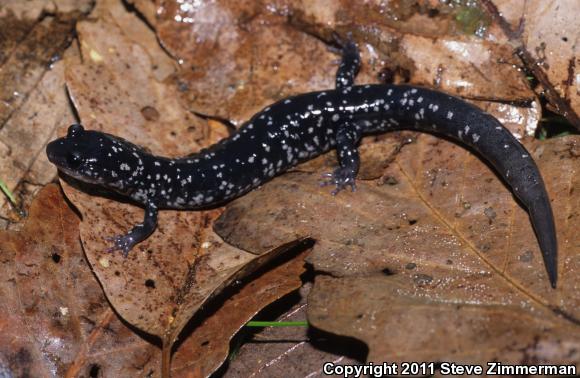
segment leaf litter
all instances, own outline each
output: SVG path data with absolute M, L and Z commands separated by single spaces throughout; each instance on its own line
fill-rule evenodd
M 94 371 L 109 376 L 129 376 L 158 369 L 160 358 L 158 348 L 145 340 L 120 320 L 108 303 L 90 268 L 86 263 L 78 237 L 79 219 L 65 200 L 57 185 L 47 185 L 38 195 L 30 208 L 29 216 L 20 231 L 0 231 L 0 271 L 3 278 L 0 284 L 0 294 L 2 301 L 0 308 L 0 366 L 14 376 L 90 376 Z
M 308 232 L 317 241 L 308 260 L 316 270 L 331 275 L 317 279 L 309 302 L 309 320 L 314 326 L 330 332 L 362 339 L 370 346 L 369 358 L 383 359 L 387 356 L 399 356 L 403 360 L 460 360 L 483 363 L 491 356 L 499 358 L 518 341 L 524 345 L 536 336 L 554 349 L 559 361 L 577 364 L 578 324 L 580 299 L 577 280 L 580 258 L 577 253 L 580 242 L 574 230 L 579 204 L 573 188 L 578 186 L 578 160 L 571 151 L 577 151 L 578 137 L 569 137 L 543 142 L 526 142 L 544 175 L 553 203 L 560 245 L 560 280 L 557 292 L 550 288 L 537 243 L 525 211 L 518 206 L 509 192 L 488 167 L 468 152 L 448 142 L 422 135 L 413 143 L 405 146 L 382 174 L 394 178 L 394 184 L 380 185 L 373 181 L 360 181 L 357 193 L 342 193 L 334 197 L 317 187 L 318 174 L 299 172 L 286 175 L 230 204 L 216 224 L 216 230 L 229 242 L 242 248 L 256 248 L 244 235 L 265 233 L 264 223 L 277 244 L 292 239 L 294 233 Z M 489 321 L 478 323 L 480 336 L 460 349 L 452 343 L 439 346 L 431 357 L 424 354 L 424 345 L 408 338 L 406 333 L 395 334 L 402 339 L 397 341 L 386 325 L 380 333 L 383 321 L 394 327 L 392 316 L 406 317 L 409 328 L 417 321 L 442 332 L 468 320 L 474 313 Z M 510 322 L 500 324 L 486 314 L 490 308 L 501 314 L 510 314 L 510 321 L 528 325 L 512 332 L 504 345 L 496 342 L 496 337 Z M 453 305 L 465 308 L 456 318 L 429 318 L 433 311 L 450 311 Z M 417 312 L 406 312 L 404 303 L 416 303 Z M 542 350 L 525 350 L 532 355 L 541 358 Z M 362 162 L 373 160 L 373 156 L 363 153 Z M 272 222 L 258 223 L 251 220 L 269 218 Z M 495 355 L 480 353 L 479 349 L 497 353 Z M 364 321 L 357 318 L 361 312 L 366 315 Z M 553 333 L 542 331 L 548 324 Z M 417 337 L 425 337 L 424 332 L 417 330 Z M 396 346 L 410 345 L 401 352 Z M 402 302 L 395 312 L 393 303 Z M 386 335 L 392 341 L 384 344 Z
M 322 366 L 319 361 L 330 361 L 336 364 L 360 364 L 360 359 L 364 357 L 365 348 L 356 344 L 356 340 L 349 338 L 340 339 L 334 335 L 327 335 L 308 327 L 268 327 L 252 332 L 246 332 L 244 343 L 239 348 L 229 362 L 226 375 L 230 377 L 291 376 L 302 377 L 322 375 Z M 296 294 L 287 298 L 284 302 L 291 302 L 291 306 L 281 306 L 285 310 L 278 316 L 280 305 L 260 315 L 260 319 L 270 319 L 274 317 L 280 321 L 300 321 L 306 318 L 307 300 L 312 284 L 306 283 Z
M 211 225 L 220 210 L 194 212 L 172 211 L 161 212 L 157 230 L 152 236 L 132 250 L 128 259 L 107 252 L 110 243 L 103 237 L 115 235 L 139 222 L 143 211 L 137 207 L 105 197 L 94 196 L 62 181 L 67 198 L 74 204 L 83 218 L 80 233 L 86 255 L 110 302 L 117 312 L 132 325 L 163 340 L 165 375 L 169 370 L 169 353 L 178 336 L 198 309 L 225 287 L 243 278 L 282 254 L 301 247 L 305 238 L 300 236 L 289 243 L 278 245 L 258 256 L 229 246 L 213 233 Z M 150 45 L 126 36 L 119 18 L 107 17 L 110 11 L 106 8 L 97 8 L 94 12 L 103 14 L 98 22 L 80 22 L 77 26 L 81 49 L 82 62 L 74 57 L 66 62 L 67 87 L 78 112 L 86 127 L 111 132 L 148 147 L 155 153 L 177 156 L 186 154 L 210 142 L 203 140 L 206 121 L 188 112 L 176 99 L 175 88 L 158 81 L 152 60 L 161 57 L 154 52 L 150 54 L 147 49 Z M 185 356 L 180 365 L 172 368 L 188 370 L 192 365 L 205 375 L 216 369 L 227 356 L 229 338 L 263 306 L 300 286 L 299 276 L 303 268 L 303 260 L 297 259 L 281 268 L 282 272 L 267 279 L 260 277 L 252 286 L 253 291 L 265 293 L 253 301 L 232 299 L 237 308 L 235 317 L 229 316 L 228 328 L 221 325 L 230 313 L 222 309 L 212 315 L 208 332 L 195 330 L 192 341 L 184 340 L 181 345 Z M 210 348 L 194 341 L 205 334 L 207 338 L 218 337 L 218 341 L 212 340 Z M 188 352 L 203 351 L 204 359 L 192 358 Z M 292 275 L 282 273 L 290 269 Z
M 64 89 L 63 63 L 59 61 L 73 39 L 75 20 L 89 12 L 91 7 L 89 1 L 79 1 L 71 4 L 67 1 L 58 0 L 53 2 L 41 1 L 32 2 L 5 1 L 0 4 L 0 80 L 2 84 L 0 94 L 0 178 L 17 199 L 14 210 L 4 195 L 0 195 L 0 225 L 4 228 L 8 227 L 17 228 L 20 219 L 37 191 L 52 180 L 57 171 L 48 161 L 44 153 L 45 143 L 54 137 L 56 128 L 61 124 L 69 123 L 73 120 Z
M 139 302 L 153 291 L 180 292 L 171 275 L 186 276 L 169 262 L 173 258 L 184 266 L 203 259 L 202 270 L 217 272 L 226 264 L 218 258 L 212 264 L 201 246 L 227 249 L 248 257 L 311 235 L 318 240 L 309 263 L 331 276 L 317 279 L 309 304 L 309 321 L 322 329 L 359 338 L 369 344 L 369 361 L 395 352 L 384 338 L 392 328 L 386 326 L 383 333 L 369 334 L 377 319 L 385 324 L 398 319 L 384 302 L 409 303 L 416 315 L 408 319 L 410 328 L 421 318 L 432 336 L 442 331 L 433 324 L 486 331 L 507 333 L 510 322 L 492 321 L 504 316 L 515 321 L 528 320 L 533 326 L 514 330 L 514 344 L 483 339 L 491 347 L 488 355 L 473 353 L 464 358 L 479 362 L 496 352 L 505 352 L 517 344 L 541 360 L 550 352 L 556 362 L 563 356 L 577 364 L 574 353 L 578 314 L 577 276 L 579 243 L 571 225 L 578 216 L 577 183 L 573 173 L 577 171 L 578 143 L 575 137 L 544 143 L 523 141 L 533 150 L 549 188 L 559 229 L 561 282 L 556 294 L 548 287 L 527 214 L 517 206 L 509 192 L 479 160 L 458 147 L 426 135 L 401 134 L 366 139 L 361 177 L 378 181 L 360 181 L 358 194 L 342 193 L 336 198 L 317 188 L 317 176 L 335 162 L 332 153 L 305 165 L 230 205 L 216 226 L 227 242 L 246 251 L 227 246 L 211 229 L 211 222 L 220 212 L 188 213 L 168 212 L 160 230 L 127 261 L 119 261 L 127 271 L 124 281 L 114 277 L 115 258 L 103 254 L 102 236 L 120 233 L 142 216 L 138 208 L 66 189 L 67 195 L 85 216 L 80 229 L 87 257 L 112 284 L 104 289 L 127 316 L 138 324 L 161 333 L 166 328 L 153 324 L 155 317 L 162 324 L 180 324 L 172 330 L 172 337 L 191 314 L 183 312 L 173 319 L 170 310 Z M 359 43 L 365 62 L 357 83 L 376 82 L 379 76 L 437 87 L 465 97 L 496 116 L 519 137 L 532 133 L 541 116 L 539 103 L 519 72 L 518 63 L 502 45 L 507 40 L 493 23 L 489 28 L 486 41 L 461 35 L 443 7 L 432 13 L 430 2 L 418 2 L 419 8 L 396 8 L 398 1 L 389 5 L 333 3 L 298 4 L 293 2 L 224 4 L 220 2 L 200 3 L 188 22 L 174 18 L 181 13 L 165 6 L 156 10 L 144 2 L 134 2 L 146 20 L 157 29 L 160 42 L 182 65 L 174 66 L 156 46 L 153 35 L 114 1 L 99 2 L 92 21 L 77 24 L 81 53 L 66 55 L 66 82 L 75 106 L 85 126 L 114 133 L 160 153 L 173 156 L 188 154 L 215 141 L 223 132 L 218 122 L 209 122 L 188 112 L 231 119 L 236 125 L 270 102 L 295 93 L 333 87 L 334 56 L 314 36 L 329 43 L 333 29 L 344 35 L 350 31 Z M 218 315 L 208 317 L 209 329 L 199 325 L 179 346 L 173 363 L 206 376 L 223 361 L 231 335 L 270 298 L 250 309 L 222 337 L 210 331 L 221 326 Z M 195 334 L 216 336 L 222 344 L 210 358 L 194 366 L 179 357 L 189 351 L 197 357 L 209 338 L 195 338 Z M 399 353 L 410 357 L 420 354 L 421 339 L 413 337 Z M 453 338 L 458 350 L 474 348 L 476 335 L 463 343 Z M 449 304 L 460 306 L 452 320 L 428 314 L 449 314 Z M 439 351 L 440 358 L 456 358 L 452 346 Z M 153 308 L 155 313 L 135 317 L 135 308 Z M 153 262 L 162 269 L 140 272 L 137 268 Z M 361 303 L 342 301 L 355 291 Z M 364 309 L 365 322 L 358 321 L 356 309 Z M 383 301 L 364 303 L 365 298 L 381 297 Z M 219 22 L 202 22 L 210 14 Z M 156 252 L 170 248 L 184 253 Z M 126 287 L 137 288 L 140 292 L 123 292 Z M 516 359 L 522 357 L 521 351 L 509 355 Z M 341 310 L 348 315 L 337 320 Z
M 264 187 L 267 193 L 257 191 L 238 201 L 252 204 L 238 206 L 237 201 L 230 205 L 217 225 L 218 232 L 229 242 L 241 247 L 259 250 L 292 237 L 293 233 L 309 232 L 318 241 L 310 260 L 315 267 L 334 275 L 367 274 L 377 268 L 375 262 L 384 262 L 379 271 L 408 274 L 416 284 L 441 287 L 437 294 L 457 295 L 469 288 L 477 301 L 486 299 L 498 304 L 516 302 L 539 307 L 555 316 L 561 311 L 577 323 L 578 296 L 574 294 L 577 280 L 562 278 L 561 293 L 554 296 L 548 285 L 533 233 L 527 215 L 514 201 L 512 196 L 485 165 L 457 146 L 421 135 L 419 141 L 431 140 L 432 147 L 419 149 L 426 161 L 432 160 L 428 168 L 404 167 L 417 161 L 417 148 L 403 149 L 397 165 L 413 170 L 414 176 L 402 177 L 390 167 L 383 177 L 403 182 L 395 200 L 385 203 L 382 193 L 370 198 L 368 194 L 338 216 L 335 208 L 328 209 L 330 199 L 312 194 L 317 181 L 313 176 L 285 176 Z M 176 34 L 172 36 L 165 29 L 159 34 L 166 45 L 180 47 L 171 51 L 185 61 L 184 68 L 195 65 L 203 47 L 178 44 L 184 33 L 211 43 L 218 30 L 241 40 L 258 24 L 268 22 L 271 13 L 286 16 L 294 27 L 307 26 L 310 34 L 329 41 L 327 25 L 338 31 L 347 30 L 359 41 L 365 62 L 359 82 L 377 81 L 373 77 L 382 71 L 393 72 L 396 80 L 436 86 L 472 101 L 495 116 L 519 138 L 533 134 L 541 115 L 540 104 L 521 71 L 521 63 L 512 54 L 503 31 L 495 25 L 489 26 L 487 38 L 482 39 L 459 35 L 452 21 L 434 37 L 431 33 L 442 21 L 427 11 L 403 13 L 391 18 L 385 16 L 387 9 L 380 12 L 374 4 L 332 4 L 279 2 L 262 12 L 252 11 L 243 28 L 231 23 L 203 23 L 200 14 L 227 14 L 232 9 L 217 2 L 184 12 L 163 8 L 163 26 L 169 22 Z M 550 191 L 556 212 L 560 211 L 559 227 L 563 263 L 568 271 L 577 270 L 576 241 L 568 236 L 566 216 L 574 217 L 575 201 L 573 175 L 577 170 L 575 158 L 566 163 L 572 166 L 562 169 L 555 158 L 542 170 L 547 181 L 552 174 L 556 188 Z M 401 265 L 401 256 L 385 257 L 391 251 L 414 252 L 424 259 L 436 249 L 447 250 L 452 253 L 437 257 L 436 275 L 415 271 L 417 263 L 410 260 Z M 362 200 L 370 207 L 381 206 L 363 227 L 363 234 L 336 240 L 343 230 L 351 227 L 352 220 L 358 226 Z M 437 225 L 418 223 L 417 216 L 399 208 L 410 201 L 404 194 L 415 191 L 416 212 L 428 212 Z M 281 223 L 279 232 L 272 233 L 272 224 L 265 222 L 271 237 L 266 240 L 248 240 L 245 235 L 264 234 L 266 228 L 249 220 L 269 218 Z M 395 237 L 392 248 L 367 240 L 382 229 L 405 232 Z M 279 70 L 292 70 L 291 58 L 285 57 L 278 60 Z M 386 224 L 375 225 L 388 209 L 397 209 Z M 237 42 L 228 62 L 234 61 L 245 49 Z M 196 86 L 205 84 L 187 82 L 197 100 L 203 95 Z M 228 79 L 232 67 L 213 67 Z M 534 143 L 537 158 L 542 159 L 545 147 Z M 573 139 L 556 148 L 575 148 L 577 141 Z M 425 186 L 434 185 L 435 189 L 413 188 L 413 179 Z M 385 161 L 383 155 L 368 157 L 362 160 Z M 316 252 L 319 248 L 333 250 L 331 255 Z M 423 245 L 419 251 L 413 250 L 412 241 Z M 372 33 L 365 28 L 370 18 L 373 22 Z M 197 16 L 204 27 L 187 25 L 195 22 Z M 247 65 L 248 71 L 240 70 L 238 64 L 236 73 L 250 71 L 256 67 Z M 559 158 L 568 160 L 572 156 L 562 152 Z M 232 78 L 231 86 L 244 80 Z M 327 230 L 329 241 L 319 235 Z M 300 180 L 309 180 L 308 184 L 300 185 Z M 269 196 L 274 204 L 266 206 Z M 357 258 L 349 259 L 355 249 Z M 185 80 L 190 76 L 183 74 L 180 79 Z M 569 278 L 575 274 L 561 273 Z M 321 217 L 329 222 L 320 224 Z M 260 201 L 252 202 L 252 195 Z M 428 238 L 433 231 L 436 238 Z

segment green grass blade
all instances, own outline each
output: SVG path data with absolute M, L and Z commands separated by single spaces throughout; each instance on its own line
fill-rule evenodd
M 15 206 L 16 204 L 16 200 L 14 196 L 3 181 L 0 178 L 0 189 L 9 200 L 11 203 L 11 204 Z

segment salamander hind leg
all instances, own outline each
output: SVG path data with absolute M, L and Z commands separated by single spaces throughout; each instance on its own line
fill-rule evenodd
M 336 150 L 339 163 L 340 166 L 332 173 L 325 174 L 327 180 L 322 183 L 323 186 L 330 185 L 335 185 L 336 187 L 331 193 L 335 195 L 342 190 L 349 186 L 353 192 L 357 189 L 355 181 L 360 165 L 360 159 L 358 149 L 358 144 L 360 140 L 362 132 L 362 128 L 359 124 L 345 123 L 338 126 L 336 138 Z
M 124 257 L 127 257 L 129 252 L 135 245 L 144 240 L 154 231 L 157 225 L 157 221 L 158 209 L 153 203 L 149 202 L 146 206 L 144 219 L 143 223 L 137 224 L 126 234 L 105 238 L 109 241 L 113 241 L 114 245 L 106 251 L 113 252 L 116 250 L 120 250 Z
M 355 43 L 349 38 L 346 40 L 342 40 L 335 36 L 338 43 L 342 46 L 341 51 L 341 62 L 336 74 L 336 88 L 344 88 L 353 86 L 355 78 L 360 68 L 361 62 L 359 51 Z

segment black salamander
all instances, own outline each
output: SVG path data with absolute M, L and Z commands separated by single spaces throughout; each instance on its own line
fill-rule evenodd
M 133 246 L 147 238 L 156 229 L 158 208 L 187 209 L 206 208 L 242 195 L 295 165 L 333 149 L 337 151 L 339 166 L 329 177 L 328 182 L 337 186 L 333 194 L 346 187 L 355 188 L 355 177 L 359 168 L 358 144 L 363 134 L 409 129 L 444 135 L 471 148 L 491 164 L 528 211 L 541 249 L 551 285 L 555 288 L 557 279 L 557 244 L 552 209 L 539 170 L 527 151 L 498 120 L 474 106 L 450 95 L 424 88 L 406 85 L 353 85 L 360 65 L 359 53 L 354 43 L 347 43 L 343 49 L 342 60 L 336 76 L 336 89 L 307 93 L 284 99 L 263 109 L 231 136 L 192 156 L 175 159 L 151 155 L 141 148 L 113 135 L 84 129 L 81 125 L 71 125 L 67 135 L 47 144 L 48 159 L 65 173 L 76 178 L 124 194 L 145 207 L 144 221 L 131 229 L 127 234 L 114 237 L 114 250 L 121 250 L 125 257 Z

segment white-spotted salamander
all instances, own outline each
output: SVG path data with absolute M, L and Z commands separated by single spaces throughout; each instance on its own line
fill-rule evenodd
M 450 95 L 424 88 L 405 85 L 353 85 L 361 61 L 355 44 L 349 42 L 343 47 L 342 60 L 336 76 L 336 89 L 303 94 L 287 98 L 263 109 L 231 136 L 197 154 L 177 159 L 155 156 L 120 138 L 102 132 L 86 130 L 80 125 L 71 125 L 67 135 L 47 144 L 48 159 L 65 173 L 76 178 L 124 194 L 145 207 L 144 221 L 131 229 L 127 234 L 115 237 L 113 249 L 119 249 L 126 256 L 133 246 L 147 238 L 156 228 L 158 208 L 189 209 L 206 208 L 242 195 L 295 165 L 333 149 L 337 151 L 339 166 L 329 177 L 329 182 L 336 185 L 335 193 L 348 186 L 354 189 L 359 163 L 358 144 L 363 134 L 409 129 L 444 135 L 477 151 L 499 174 L 528 211 L 537 236 L 551 284 L 555 288 L 557 279 L 557 241 L 550 202 L 538 169 L 528 152 L 497 119 L 474 106 Z

